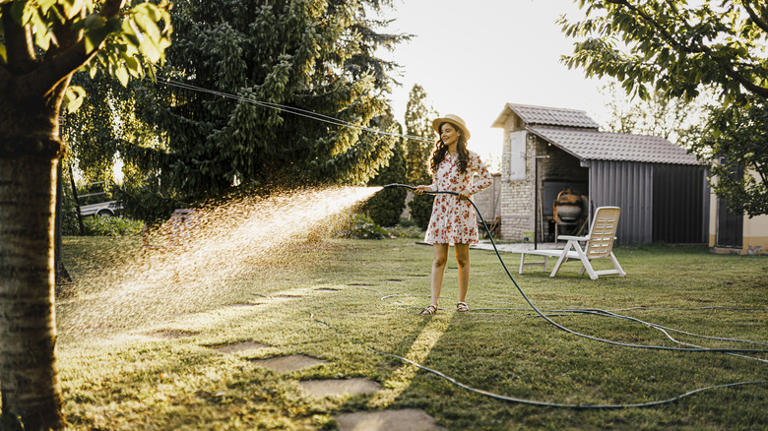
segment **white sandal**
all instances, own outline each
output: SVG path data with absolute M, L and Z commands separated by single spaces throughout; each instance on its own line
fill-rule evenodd
M 437 307 L 433 305 L 430 305 L 426 307 L 420 312 L 420 315 L 432 315 L 437 313 Z
M 458 302 L 457 305 L 457 312 L 468 312 L 469 310 L 469 309 L 468 305 L 464 302 Z

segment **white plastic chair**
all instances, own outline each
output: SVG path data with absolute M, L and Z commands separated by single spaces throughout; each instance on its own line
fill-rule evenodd
M 620 214 L 620 207 L 599 207 L 596 211 L 588 235 L 584 236 L 558 235 L 557 239 L 568 241 L 563 249 L 541 250 L 522 250 L 519 273 L 523 273 L 524 265 L 542 265 L 546 271 L 548 257 L 559 257 L 549 277 L 555 277 L 562 264 L 569 259 L 578 259 L 583 263 L 578 275 L 582 275 L 586 270 L 591 280 L 596 280 L 599 275 L 617 274 L 622 277 L 626 275 L 612 251 Z M 613 264 L 614 269 L 595 271 L 590 261 L 601 258 L 609 258 Z M 525 263 L 526 255 L 536 255 L 545 257 L 544 263 Z M 586 242 L 586 246 L 582 249 L 580 242 Z

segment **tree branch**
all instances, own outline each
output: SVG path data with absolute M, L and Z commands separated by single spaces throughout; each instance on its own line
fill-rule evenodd
M 759 27 L 767 33 L 768 33 L 768 17 L 759 16 L 756 11 L 752 8 L 750 0 L 743 0 L 742 4 L 746 10 L 752 21 Z
M 708 46 L 702 43 L 698 44 L 698 49 L 693 48 L 693 46 L 687 47 L 677 40 L 664 28 L 659 23 L 646 13 L 630 3 L 626 0 L 608 0 L 611 3 L 623 5 L 630 9 L 645 20 L 655 28 L 666 42 L 686 53 L 704 53 L 709 55 L 717 64 L 722 69 L 724 73 L 737 81 L 751 92 L 764 98 L 768 98 L 768 88 L 762 87 L 754 83 L 737 70 L 733 69 L 732 64 L 729 60 L 718 55 Z M 690 28 L 690 24 L 683 18 L 683 23 Z
M 7 52 L 7 62 L 9 71 L 13 73 L 23 73 L 28 71 L 34 67 L 35 59 L 31 31 L 28 26 L 22 27 L 12 16 L 10 3 L 6 3 L 1 6 L 2 14 L 2 25 L 4 29 L 4 34 Z
M 91 60 L 102 47 L 104 40 L 100 40 L 92 52 L 86 52 L 84 39 L 80 37 L 77 41 L 39 64 L 37 68 L 19 78 L 15 91 L 17 97 L 40 96 L 52 91 L 61 81 L 68 79 L 76 71 Z M 108 20 L 117 16 L 124 5 L 126 0 L 107 0 L 99 14 Z

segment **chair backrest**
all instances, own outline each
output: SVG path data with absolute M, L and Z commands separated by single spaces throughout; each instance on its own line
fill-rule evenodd
M 589 233 L 589 238 L 586 247 L 586 254 L 589 259 L 606 257 L 611 253 L 613 246 L 619 220 L 620 212 L 620 207 L 600 207 L 596 210 Z

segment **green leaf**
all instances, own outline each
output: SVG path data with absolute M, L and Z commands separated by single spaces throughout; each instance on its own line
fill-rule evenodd
M 125 67 L 121 66 L 120 66 L 115 70 L 115 75 L 123 86 L 127 86 L 127 84 L 130 78 L 128 72 Z
M 7 63 L 7 53 L 5 44 L 1 43 L 0 44 L 0 58 L 2 58 L 3 62 L 6 63 Z
M 67 112 L 72 113 L 78 110 L 82 103 L 86 94 L 85 90 L 81 86 L 71 85 L 65 91 L 64 99 L 63 103 Z

